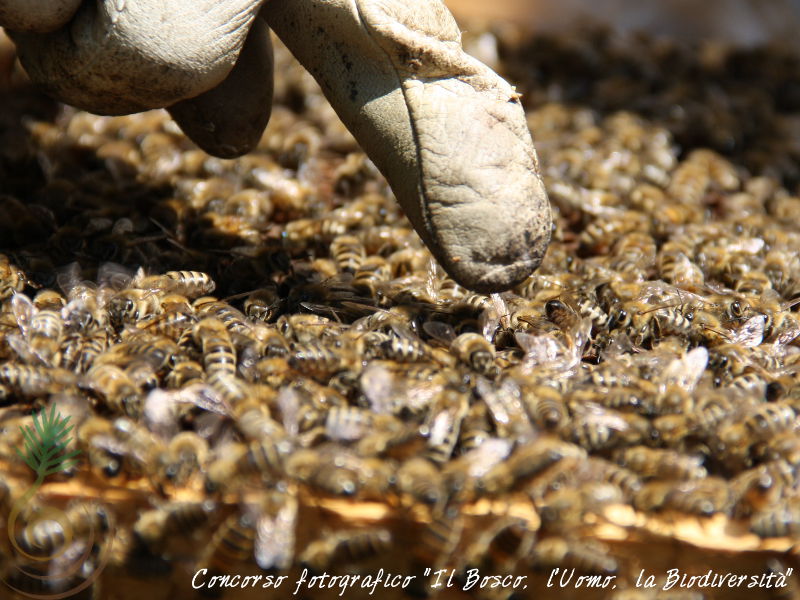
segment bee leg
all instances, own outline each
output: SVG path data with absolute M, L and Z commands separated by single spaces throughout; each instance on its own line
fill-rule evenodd
M 269 0 L 261 14 L 298 59 L 318 81 L 328 100 L 387 180 L 414 227 L 449 275 L 462 286 L 482 292 L 502 292 L 523 280 L 539 265 L 550 239 L 551 214 L 519 94 L 492 70 L 463 52 L 457 24 L 441 0 Z

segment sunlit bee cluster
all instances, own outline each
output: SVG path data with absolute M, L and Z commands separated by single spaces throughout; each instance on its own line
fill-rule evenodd
M 86 474 L 113 487 L 145 486 L 149 503 L 121 532 L 115 562 L 134 573 L 165 574 L 175 555 L 219 575 L 246 565 L 280 573 L 302 566 L 317 572 L 380 564 L 401 550 L 413 566 L 505 572 L 571 567 L 588 573 L 615 574 L 624 567 L 614 548 L 591 538 L 592 525 L 619 505 L 666 520 L 724 515 L 757 537 L 800 539 L 800 267 L 799 200 L 790 190 L 792 151 L 775 154 L 775 168 L 758 169 L 767 140 L 744 158 L 738 145 L 728 153 L 703 119 L 693 141 L 674 104 L 630 84 L 647 109 L 620 105 L 629 90 L 617 74 L 596 82 L 602 102 L 592 107 L 542 98 L 527 112 L 555 213 L 553 241 L 538 272 L 512 290 L 484 297 L 459 287 L 433 260 L 392 200 L 385 183 L 307 78 L 278 46 L 279 77 L 272 121 L 255 153 L 235 160 L 213 159 L 191 146 L 162 112 L 102 118 L 66 109 L 58 125 L 42 117 L 29 121 L 31 188 L 0 198 L 0 216 L 14 218 L 19 231 L 0 230 L 0 285 L 0 460 L 22 464 L 14 451 L 33 412 L 53 403 L 71 419 L 82 462 L 61 477 Z M 541 69 L 578 48 L 602 58 L 608 47 L 563 46 L 542 36 L 538 67 L 519 72 L 561 81 L 571 68 Z M 324 502 L 376 502 L 391 508 L 394 519 L 367 525 L 363 519 L 328 518 Z M 727 126 L 749 94 L 726 88 L 731 102 L 686 110 Z M 30 527 L 21 533 L 25 547 L 49 552 L 61 544 L 57 529 Z M 644 66 L 662 64 L 667 47 L 636 38 L 629 49 Z M 525 508 L 474 520 L 474 508 L 485 505 Z M 674 50 L 684 63 L 705 70 L 707 57 Z M 89 522 L 101 529 L 111 507 L 91 507 Z M 0 488 L 0 517 L 7 516 L 13 489 Z M 526 47 L 508 48 L 511 65 L 528 57 Z M 575 81 L 563 94 L 580 94 Z

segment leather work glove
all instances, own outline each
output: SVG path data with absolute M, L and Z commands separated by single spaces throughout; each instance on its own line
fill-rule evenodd
M 272 95 L 273 64 L 269 33 L 270 26 L 317 81 L 334 109 L 388 181 L 413 226 L 445 270 L 462 286 L 485 293 L 503 291 L 524 280 L 540 263 L 549 241 L 551 224 L 550 208 L 538 169 L 537 159 L 518 93 L 492 70 L 462 51 L 458 24 L 440 0 L 0 0 L 0 22 L 17 46 L 19 58 L 32 80 L 60 101 L 98 114 L 117 115 L 164 107 L 193 141 L 212 155 L 231 158 L 254 149 L 269 119 Z

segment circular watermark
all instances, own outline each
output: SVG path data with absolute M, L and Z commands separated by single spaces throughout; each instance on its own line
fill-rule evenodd
M 55 600 L 71 596 L 92 585 L 102 572 L 109 559 L 116 526 L 112 512 L 98 502 L 75 500 L 64 509 L 39 503 L 34 500 L 46 477 L 75 467 L 80 450 L 68 450 L 70 426 L 68 417 L 62 417 L 53 406 L 49 413 L 44 409 L 33 416 L 33 424 L 20 428 L 24 441 L 24 452 L 17 449 L 17 453 L 36 475 L 34 483 L 13 503 L 7 519 L 7 532 L 11 544 L 12 562 L 2 582 L 20 596 L 45 600 Z

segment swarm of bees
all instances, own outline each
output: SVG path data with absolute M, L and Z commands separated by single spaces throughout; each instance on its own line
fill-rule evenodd
M 795 226 L 800 200 L 793 192 L 796 145 L 782 149 L 770 135 L 789 115 L 794 96 L 771 104 L 753 90 L 723 86 L 728 102 L 686 107 L 686 119 L 725 121 L 746 107 L 773 126 L 729 143 L 676 119 L 673 81 L 704 90 L 705 80 L 680 77 L 713 68 L 721 79 L 741 77 L 741 65 L 763 60 L 771 77 L 797 83 L 798 59 L 717 48 L 695 53 L 639 37 L 622 54 L 605 32 L 592 32 L 592 47 L 546 37 L 505 52 L 522 82 L 535 73 L 539 92 L 528 113 L 555 211 L 554 239 L 540 270 L 513 291 L 483 297 L 461 288 L 443 273 L 408 225 L 379 176 L 308 79 L 278 47 L 279 78 L 272 121 L 256 152 L 236 160 L 216 160 L 193 148 L 161 111 L 125 117 L 98 117 L 64 108 L 56 123 L 41 116 L 27 120 L 30 154 L 0 156 L 3 173 L 18 167 L 29 179 L 9 178 L 8 194 L 0 196 L 0 222 L 17 226 L 0 247 L 0 457 L 11 470 L 20 466 L 21 426 L 51 403 L 71 418 L 82 463 L 57 477 L 147 491 L 135 514 L 116 514 L 117 530 L 108 525 L 114 505 L 80 500 L 64 510 L 77 533 L 70 550 L 100 564 L 103 546 L 116 541 L 108 570 L 148 579 L 253 569 L 266 571 L 365 572 L 401 553 L 412 570 L 479 568 L 487 573 L 538 572 L 564 566 L 595 574 L 625 574 L 625 559 L 591 534 L 613 506 L 668 519 L 725 517 L 748 537 L 800 541 L 800 233 Z M 63 527 L 37 519 L 34 506 L 17 542 L 30 553 L 46 554 L 64 545 Z M 613 65 L 596 76 L 597 105 L 580 104 L 584 63 Z M 14 586 L 32 593 L 57 592 L 73 582 L 56 578 L 49 588 L 37 578 L 8 575 Z M 656 68 L 665 85 L 645 92 L 624 78 Z M 6 518 L 18 490 L 11 484 L 0 489 L 0 517 Z M 628 91 L 643 115 L 619 110 Z M 383 506 L 380 519 L 364 507 Z

